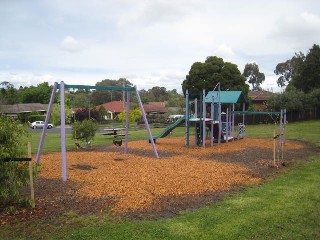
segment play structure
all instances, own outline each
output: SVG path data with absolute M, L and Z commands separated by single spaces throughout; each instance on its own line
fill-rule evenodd
M 221 91 L 220 87 L 220 83 L 218 83 L 213 90 L 206 93 L 204 89 L 199 99 L 190 100 L 188 90 L 186 92 L 186 112 L 184 116 L 179 118 L 173 123 L 164 129 L 164 131 L 158 135 L 152 137 L 154 141 L 167 136 L 177 127 L 185 123 L 185 147 L 191 147 L 190 137 L 194 135 L 194 145 L 200 147 L 198 146 L 206 147 L 206 140 L 210 139 L 210 147 L 217 143 L 232 141 L 244 138 L 245 134 L 245 116 L 250 114 L 261 115 L 261 114 L 270 116 L 275 123 L 280 122 L 279 145 L 283 146 L 285 139 L 286 112 L 285 108 L 279 112 L 251 112 L 245 111 L 246 105 L 246 99 L 242 91 Z M 243 110 L 236 111 L 236 107 Z
M 143 106 L 141 100 L 138 90 L 136 86 L 131 87 L 131 86 L 120 87 L 118 86 L 98 86 L 76 85 L 67 85 L 62 81 L 59 85 L 57 82 L 54 84 L 49 104 L 44 126 L 41 135 L 37 153 L 35 162 L 38 164 L 40 162 L 40 158 L 46 134 L 47 128 L 52 110 L 53 106 L 54 98 L 58 89 L 60 93 L 60 103 L 61 117 L 60 115 L 61 123 L 60 129 L 61 135 L 61 150 L 62 172 L 62 180 L 65 181 L 67 180 L 66 153 L 66 139 L 65 116 L 65 99 L 64 95 L 65 93 L 65 89 L 84 89 L 89 90 L 93 89 L 98 90 L 103 90 L 122 91 L 126 92 L 126 114 L 125 133 L 124 154 L 128 153 L 128 138 L 129 122 L 130 100 L 130 93 L 135 92 L 142 115 L 148 134 L 156 158 L 159 158 L 159 156 L 155 145 Z

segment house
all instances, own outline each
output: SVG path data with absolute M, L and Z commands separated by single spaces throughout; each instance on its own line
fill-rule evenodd
M 47 111 L 48 105 L 49 104 L 33 103 L 25 103 L 23 104 L 4 105 L 0 105 L 0 112 L 5 115 L 13 118 L 16 119 L 22 114 L 30 113 L 34 111 L 35 111 L 42 115 L 45 115 Z
M 165 102 L 150 102 L 146 104 L 143 104 L 143 109 L 144 107 L 145 112 L 147 115 L 158 114 L 163 114 L 167 112 L 168 112 L 168 110 L 165 106 Z
M 124 111 L 126 107 L 126 103 L 122 101 L 113 101 L 111 102 L 105 103 L 96 107 L 97 110 L 99 110 L 101 106 L 102 107 L 107 111 L 107 113 L 105 117 L 106 120 L 114 119 L 118 114 Z M 151 103 L 143 104 L 143 106 L 144 110 L 147 115 L 158 114 L 163 114 L 167 112 L 168 111 L 166 107 L 164 102 L 149 102 Z
M 268 99 L 272 93 L 267 91 L 249 91 L 248 96 L 251 100 L 254 107 L 255 111 L 265 111 L 267 107 L 267 103 Z
M 120 113 L 124 111 L 126 107 L 126 103 L 122 101 L 114 101 L 106 103 L 105 103 L 98 106 L 95 108 L 98 110 L 101 108 L 99 107 L 103 107 L 107 112 L 105 116 L 105 119 L 108 120 L 113 119 Z

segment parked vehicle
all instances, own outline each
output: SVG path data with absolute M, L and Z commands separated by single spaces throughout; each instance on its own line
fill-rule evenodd
M 34 123 L 33 121 L 30 125 L 30 126 L 32 129 L 39 128 L 43 128 L 45 123 L 44 121 L 35 121 Z M 49 129 L 53 128 L 53 124 L 48 123 L 48 124 L 47 128 Z

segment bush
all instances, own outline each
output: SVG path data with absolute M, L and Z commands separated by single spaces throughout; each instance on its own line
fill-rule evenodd
M 28 184 L 29 175 L 27 162 L 4 162 L 3 159 L 6 158 L 15 158 L 25 156 L 26 152 L 21 146 L 25 146 L 27 138 L 28 133 L 26 129 L 11 118 L 10 117 L 0 116 L 0 203 L 4 205 L 21 200 L 20 193 L 21 189 Z
M 98 128 L 98 124 L 95 122 L 91 120 L 85 120 L 81 122 L 80 121 L 76 122 L 73 124 L 72 133 L 72 138 L 87 143 L 93 139 Z

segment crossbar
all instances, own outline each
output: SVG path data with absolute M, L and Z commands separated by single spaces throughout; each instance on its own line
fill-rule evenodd
M 282 113 L 280 112 L 256 112 L 240 111 L 234 111 L 231 113 L 238 114 L 253 115 L 267 115 L 274 114 L 279 115 Z
M 3 158 L 2 160 L 5 162 L 9 162 L 13 161 L 17 162 L 28 161 L 32 161 L 32 158 Z
M 120 86 L 98 86 L 80 85 L 74 85 L 64 84 L 65 89 L 66 88 L 81 89 L 86 89 L 91 90 L 89 89 L 103 90 L 120 91 L 135 91 L 135 86 L 128 86 L 124 87 Z M 57 89 L 60 89 L 60 85 L 61 84 L 57 83 Z

